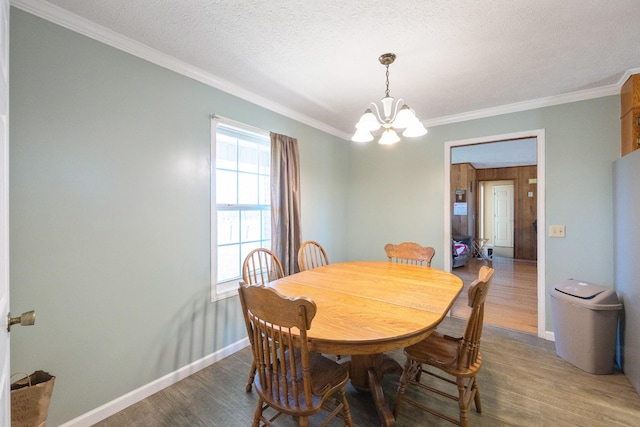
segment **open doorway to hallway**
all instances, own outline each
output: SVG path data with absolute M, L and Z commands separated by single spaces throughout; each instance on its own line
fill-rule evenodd
M 533 334 L 537 334 L 537 292 L 536 288 L 537 274 L 537 262 L 496 256 L 489 261 L 474 257 L 462 267 L 455 268 L 452 272 L 463 280 L 464 288 L 450 312 L 453 317 L 467 319 L 471 310 L 467 303 L 467 294 L 469 286 L 478 276 L 479 269 L 483 265 L 487 265 L 495 269 L 490 288 L 485 304 L 484 322 L 492 325 Z
M 514 184 L 514 180 L 486 181 L 478 180 L 478 201 L 477 235 L 481 240 L 484 251 L 487 255 L 505 258 L 514 258 Z
M 468 313 L 467 300 L 467 290 L 469 285 L 477 276 L 480 266 L 487 264 L 496 269 L 487 301 L 484 320 L 489 324 L 530 333 L 544 335 L 545 301 L 543 275 L 544 267 L 544 237 L 537 232 L 538 226 L 544 231 L 544 130 L 539 130 L 467 140 L 447 142 L 445 152 L 445 229 L 445 241 L 449 244 L 454 243 L 452 237 L 465 237 L 475 243 L 471 246 L 472 256 L 465 262 L 445 262 L 445 268 L 462 278 L 465 287 L 452 310 L 453 317 L 466 317 Z M 493 187 L 498 187 L 498 192 L 505 191 L 499 197 L 498 206 L 493 198 L 495 193 Z M 490 199 L 491 209 L 484 209 L 484 199 Z M 486 248 L 482 254 L 477 252 L 478 243 Z M 466 151 L 466 158 L 458 156 L 456 150 Z M 505 216 L 496 221 L 496 210 L 503 210 L 497 214 Z M 513 192 L 513 197 L 507 192 L 510 187 Z

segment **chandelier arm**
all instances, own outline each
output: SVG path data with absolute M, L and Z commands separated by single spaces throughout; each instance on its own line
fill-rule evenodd
M 369 105 L 369 107 L 373 107 L 373 110 L 375 110 L 375 115 L 378 120 L 381 123 L 379 124 L 383 124 L 386 122 L 381 118 L 380 113 L 380 112 L 377 105 L 375 103 L 371 102 Z
M 399 98 L 396 102 L 395 107 L 396 108 L 392 109 L 393 115 L 390 119 L 391 123 L 392 123 L 395 121 L 396 117 L 402 106 L 406 105 L 405 104 L 404 100 L 401 98 Z

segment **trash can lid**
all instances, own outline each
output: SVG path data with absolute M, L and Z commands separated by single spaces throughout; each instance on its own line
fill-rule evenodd
M 569 303 L 593 310 L 622 310 L 622 304 L 618 298 L 615 290 L 607 287 L 592 284 L 581 280 L 569 279 L 557 285 L 551 292 L 551 296 L 557 300 L 562 300 Z
M 573 279 L 569 279 L 561 283 L 554 288 L 558 291 L 571 296 L 583 299 L 592 299 L 601 293 L 608 289 L 608 288 Z

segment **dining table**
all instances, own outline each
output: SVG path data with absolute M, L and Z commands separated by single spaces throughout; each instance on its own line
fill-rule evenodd
M 370 392 L 382 424 L 387 427 L 395 425 L 395 420 L 383 394 L 382 381 L 386 373 L 401 373 L 402 369 L 398 362 L 383 353 L 409 346 L 424 339 L 432 333 L 447 314 L 463 288 L 462 280 L 453 274 L 435 268 L 387 261 L 355 261 L 330 264 L 287 276 L 267 284 L 287 297 L 308 297 L 317 304 L 317 312 L 307 333 L 309 350 L 325 354 L 339 355 L 348 361 L 351 385 L 358 390 Z

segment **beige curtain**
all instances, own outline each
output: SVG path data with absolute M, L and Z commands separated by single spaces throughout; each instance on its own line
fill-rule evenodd
M 297 253 L 301 244 L 300 180 L 298 145 L 297 140 L 288 136 L 271 133 L 271 196 L 272 210 L 271 221 L 272 249 L 281 261 L 286 276 L 298 272 Z

